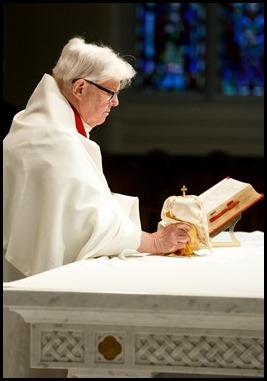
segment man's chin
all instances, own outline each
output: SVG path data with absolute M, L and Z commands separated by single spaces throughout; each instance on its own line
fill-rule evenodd
M 96 125 L 93 127 L 92 128 L 91 132 L 98 130 L 103 124 L 105 121 L 107 116 L 109 115 L 106 115 L 106 117 L 104 117 L 102 121 L 97 125 Z

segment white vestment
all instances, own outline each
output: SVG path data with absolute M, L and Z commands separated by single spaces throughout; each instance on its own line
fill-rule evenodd
M 25 109 L 14 117 L 10 131 L 3 142 L 3 160 L 4 210 L 3 221 L 4 253 L 6 261 L 26 277 L 79 260 L 106 255 L 120 255 L 125 248 L 135 250 L 139 247 L 141 238 L 141 229 L 138 198 L 112 193 L 103 174 L 100 147 L 94 142 L 77 132 L 74 113 L 69 103 L 61 93 L 51 75 L 45 74 L 33 93 Z M 12 377 L 4 374 L 4 378 L 27 378 L 13 373 Z M 5 275 L 5 281 L 14 280 L 14 276 Z M 14 360 L 16 365 L 15 354 L 11 353 L 7 358 Z

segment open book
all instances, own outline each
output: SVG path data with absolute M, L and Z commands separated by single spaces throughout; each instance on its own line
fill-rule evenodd
M 248 183 L 242 182 L 229 177 L 222 180 L 198 196 L 202 202 L 204 211 L 207 216 L 208 227 L 210 236 L 214 236 L 225 228 L 245 210 L 264 197 L 264 195 L 259 193 Z

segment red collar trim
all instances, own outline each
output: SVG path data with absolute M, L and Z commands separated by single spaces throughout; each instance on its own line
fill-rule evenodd
M 79 133 L 87 138 L 87 134 L 83 123 L 81 118 L 78 112 L 74 107 L 72 104 L 71 106 L 74 112 L 76 128 Z

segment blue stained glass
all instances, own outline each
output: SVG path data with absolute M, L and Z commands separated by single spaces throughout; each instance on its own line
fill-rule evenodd
M 215 35 L 217 51 L 208 50 L 214 54 L 209 54 L 209 66 L 216 71 L 217 81 L 209 80 L 210 90 L 214 95 L 216 91 L 224 95 L 239 95 L 243 96 L 250 95 L 260 96 L 264 94 L 264 3 L 218 3 L 214 4 L 188 3 L 136 3 L 136 44 L 138 77 L 136 81 L 136 85 L 147 91 L 181 91 L 205 93 L 208 76 L 214 77 L 211 70 L 207 71 L 206 53 L 208 49 L 207 43 L 211 42 Z M 218 9 L 216 22 L 207 30 L 206 10 L 214 6 Z M 212 38 L 206 39 L 208 32 Z M 219 24 L 218 35 L 215 29 Z
M 171 90 L 196 90 L 200 91 L 204 89 L 205 83 L 205 41 L 206 33 L 205 18 L 206 14 L 204 5 L 196 3 L 138 3 L 136 7 L 136 16 L 137 20 L 136 35 L 136 40 L 137 60 L 139 75 L 139 82 L 136 84 L 146 89 Z
M 220 26 L 219 66 L 220 90 L 224 95 L 239 95 L 243 96 L 252 95 L 259 96 L 264 94 L 264 3 L 222 3 L 219 8 Z

